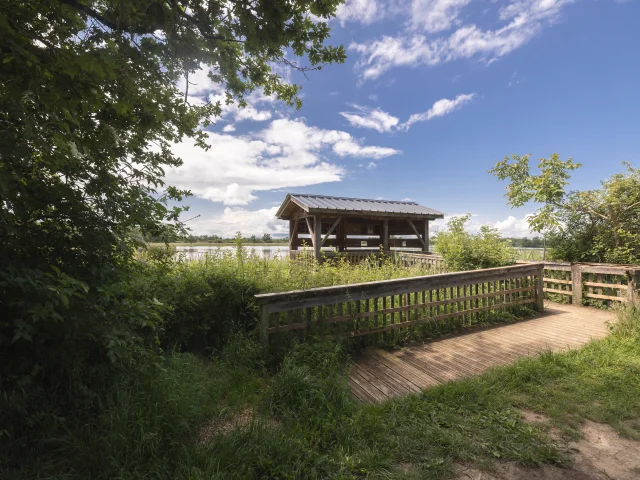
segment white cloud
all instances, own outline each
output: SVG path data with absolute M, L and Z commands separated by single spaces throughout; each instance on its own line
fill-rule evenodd
M 371 108 L 357 105 L 353 105 L 353 108 L 358 112 L 340 112 L 340 115 L 347 119 L 351 126 L 362 128 L 369 128 L 374 129 L 381 133 L 388 132 L 394 129 L 399 124 L 399 119 L 378 108 Z
M 183 78 L 179 81 L 177 86 L 179 90 L 188 94 L 187 97 L 188 102 L 193 105 L 203 105 L 209 102 L 214 104 L 219 103 L 222 111 L 220 118 L 230 118 L 237 122 L 246 120 L 257 121 L 265 121 L 271 119 L 274 114 L 269 110 L 274 108 L 276 100 L 274 95 L 268 96 L 264 94 L 262 89 L 257 89 L 245 96 L 246 106 L 241 108 L 237 103 L 227 103 L 228 100 L 226 95 L 224 86 L 219 83 L 212 82 L 208 75 L 208 68 L 203 65 L 202 68 L 189 74 L 188 83 L 186 78 Z M 269 109 L 258 109 L 257 106 L 265 106 Z
M 375 94 L 371 94 L 367 96 L 369 97 L 368 98 L 373 101 L 378 101 L 378 96 Z
M 174 146 L 172 151 L 184 161 L 182 166 L 168 170 L 166 176 L 169 184 L 192 191 L 196 196 L 228 205 L 245 205 L 256 199 L 255 192 L 287 187 L 296 187 L 338 181 L 344 176 L 345 168 L 326 158 L 332 153 L 339 157 L 356 157 L 376 159 L 401 153 L 398 149 L 363 145 L 346 132 L 334 130 L 326 130 L 306 125 L 304 121 L 283 118 L 272 121 L 267 128 L 247 136 L 235 136 L 209 132 L 207 143 L 211 146 L 207 151 L 201 149 L 188 140 Z
M 279 207 L 274 207 L 266 209 L 255 210 L 251 210 L 235 207 L 226 207 L 222 214 L 213 216 L 203 216 L 195 220 L 188 223 L 188 225 L 194 234 L 207 235 L 217 234 L 225 238 L 233 237 L 238 230 L 245 236 L 256 235 L 260 236 L 265 233 L 274 234 L 283 234 L 288 235 L 288 223 L 277 219 L 275 215 Z
M 408 12 L 410 19 L 408 29 L 397 36 L 384 36 L 377 40 L 364 43 L 352 43 L 348 48 L 361 56 L 355 67 L 363 80 L 375 79 L 390 69 L 399 66 L 430 66 L 461 59 L 478 58 L 490 63 L 527 43 L 545 26 L 556 21 L 565 5 L 569 4 L 573 0 L 522 0 L 513 2 L 499 10 L 498 21 L 503 25 L 493 29 L 483 29 L 474 24 L 459 26 L 452 34 L 436 37 L 432 36 L 434 32 L 447 30 L 459 21 L 458 16 L 461 10 L 466 4 L 464 0 L 414 0 L 412 4 L 419 9 L 419 14 Z M 423 30 L 430 35 L 419 33 L 418 28 Z
M 222 131 L 227 133 L 232 132 L 234 132 L 236 129 L 234 125 L 230 124 L 227 124 L 222 130 Z
M 471 0 L 412 0 L 411 5 L 411 12 L 410 25 L 415 30 L 419 29 L 429 33 L 434 33 L 450 29 L 458 20 L 458 16 L 460 12 Z
M 382 133 L 390 132 L 400 130 L 408 130 L 410 126 L 415 123 L 446 115 L 460 108 L 474 98 L 475 94 L 461 94 L 452 100 L 444 98 L 436 101 L 428 111 L 423 113 L 412 114 L 406 122 L 400 123 L 399 118 L 381 110 L 382 109 L 355 105 L 352 107 L 358 112 L 340 112 L 340 115 L 347 119 L 351 126 L 359 128 L 370 128 Z
M 377 164 L 376 164 L 373 162 L 369 162 L 366 167 L 368 170 L 372 170 L 376 168 L 377 168 Z
M 402 125 L 403 129 L 407 129 L 414 123 L 419 122 L 446 115 L 460 108 L 465 104 L 472 100 L 475 94 L 461 94 L 452 100 L 444 98 L 436 101 L 430 109 L 426 112 L 418 114 L 414 114 L 410 116 L 409 120 Z
M 340 4 L 336 10 L 336 18 L 342 27 L 348 22 L 358 22 L 365 25 L 369 25 L 382 19 L 384 14 L 384 10 L 383 5 L 376 0 L 346 0 L 346 3 Z
M 505 220 L 491 221 L 482 221 L 485 215 L 472 214 L 471 218 L 466 224 L 467 231 L 474 234 L 478 233 L 482 225 L 489 225 L 499 231 L 503 237 L 511 237 L 515 238 L 539 236 L 530 230 L 527 221 L 528 217 L 532 214 L 527 214 L 520 218 L 509 215 Z M 450 215 L 445 215 L 444 219 L 436 220 L 430 224 L 432 235 L 444 229 L 451 218 L 465 215 L 463 214 L 452 214 Z
M 535 236 L 539 235 L 530 230 L 527 220 L 532 214 L 528 214 L 519 219 L 513 216 L 509 216 L 504 220 L 496 222 L 492 225 L 495 228 L 505 237 L 518 237 Z

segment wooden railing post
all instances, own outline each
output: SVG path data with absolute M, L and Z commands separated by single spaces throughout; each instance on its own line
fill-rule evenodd
M 628 278 L 627 291 L 627 301 L 628 305 L 633 306 L 640 307 L 640 296 L 638 290 L 640 286 L 640 272 L 636 271 L 628 271 L 627 274 Z
M 579 264 L 571 264 L 572 290 L 572 304 L 578 306 L 582 306 L 582 266 Z
M 537 274 L 536 283 L 536 293 L 537 307 L 539 312 L 542 312 L 544 309 L 544 286 L 543 279 L 544 263 L 539 264 L 539 269 Z
M 268 335 L 269 317 L 268 308 L 268 304 L 262 304 L 260 308 L 261 309 L 260 318 L 260 330 L 259 328 L 260 336 L 260 340 L 264 348 L 267 349 L 269 344 Z

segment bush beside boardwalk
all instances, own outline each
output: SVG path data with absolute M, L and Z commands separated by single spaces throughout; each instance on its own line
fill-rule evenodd
M 358 405 L 352 400 L 346 381 L 345 353 L 338 345 L 326 343 L 301 345 L 293 349 L 273 375 L 265 370 L 258 345 L 242 336 L 233 335 L 222 352 L 209 361 L 182 352 L 164 356 L 163 363 L 121 378 L 105 396 L 103 411 L 56 438 L 48 438 L 46 452 L 32 452 L 22 478 L 61 476 L 65 478 L 241 478 L 444 478 L 460 463 L 487 466 L 494 462 L 508 460 L 531 466 L 545 463 L 566 465 L 570 459 L 562 441 L 549 439 L 542 427 L 525 423 L 520 415 L 523 408 L 546 414 L 566 438 L 575 438 L 584 417 L 607 423 L 632 438 L 640 438 L 631 421 L 640 417 L 640 407 L 635 394 L 640 387 L 640 315 L 629 311 L 607 339 L 592 342 L 581 350 L 522 359 L 513 366 L 497 368 L 482 376 L 442 386 L 380 405 Z
M 537 429 L 520 421 L 518 408 L 528 407 L 547 413 L 570 433 L 581 417 L 565 415 L 577 408 L 585 415 L 594 415 L 581 396 L 594 402 L 609 402 L 601 417 L 615 425 L 639 414 L 630 394 L 638 381 L 631 366 L 639 360 L 637 316 L 611 338 L 592 344 L 579 354 L 545 355 L 468 381 L 451 384 L 382 405 L 362 406 L 354 402 L 346 383 L 348 350 L 336 342 L 296 345 L 278 363 L 267 362 L 254 337 L 257 313 L 251 299 L 257 293 L 429 274 L 428 268 L 396 266 L 390 259 L 353 265 L 341 261 L 312 266 L 253 255 L 242 248 L 201 259 L 176 261 L 171 251 L 152 250 L 140 257 L 129 296 L 155 305 L 160 319 L 144 354 L 116 362 L 114 381 L 91 385 L 90 400 L 83 399 L 86 410 L 69 411 L 40 402 L 40 410 L 20 410 L 19 397 L 8 397 L 9 429 L 2 431 L 0 473 L 11 478 L 310 478 L 403 477 L 438 478 L 451 472 L 454 462 L 486 463 L 496 459 L 509 459 L 529 465 L 566 462 L 566 454 Z M 619 372 L 607 390 L 600 389 L 597 382 L 610 372 Z M 25 411 L 30 415 L 23 429 L 15 428 Z

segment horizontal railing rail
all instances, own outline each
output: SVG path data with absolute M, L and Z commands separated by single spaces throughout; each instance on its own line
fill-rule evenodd
M 418 265 L 425 266 L 433 269 L 441 273 L 446 272 L 444 259 L 440 255 L 429 253 L 418 253 L 399 251 L 389 252 L 393 254 L 396 262 L 407 267 Z
M 261 308 L 260 335 L 262 343 L 267 347 L 270 335 L 290 331 L 298 331 L 300 335 L 330 334 L 351 337 L 355 337 L 404 328 L 434 320 L 469 316 L 470 320 L 483 312 L 532 303 L 542 310 L 543 306 L 542 277 L 542 264 L 525 264 L 498 268 L 440 274 L 294 291 L 256 295 L 256 301 Z
M 625 303 L 632 305 L 640 305 L 640 297 L 638 291 L 640 284 L 640 265 L 625 265 L 585 263 L 544 262 L 543 279 L 543 290 L 549 296 L 554 296 L 576 305 L 581 305 L 590 300 Z M 523 265 L 530 262 L 518 262 Z

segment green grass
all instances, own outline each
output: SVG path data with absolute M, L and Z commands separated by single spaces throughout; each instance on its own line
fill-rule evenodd
M 540 248 L 520 248 L 514 247 L 514 252 L 515 250 L 517 260 L 532 261 L 542 261 L 544 258 L 544 249 Z M 547 252 L 547 259 L 549 259 L 549 252 Z
M 495 461 L 508 460 L 531 466 L 546 464 L 565 464 L 570 460 L 563 444 L 550 439 L 541 426 L 524 423 L 520 411 L 526 408 L 546 415 L 569 438 L 576 438 L 584 418 L 610 424 L 621 433 L 640 440 L 637 420 L 640 414 L 640 312 L 625 314 L 610 336 L 566 353 L 545 353 L 537 357 L 522 359 L 512 366 L 496 368 L 479 377 L 449 384 L 379 405 L 359 405 L 351 398 L 346 382 L 345 359 L 347 355 L 339 346 L 324 343 L 301 345 L 292 350 L 275 373 L 264 370 L 258 348 L 250 341 L 236 335 L 217 358 L 205 361 L 186 354 L 167 355 L 163 364 L 153 366 L 154 376 L 142 372 L 125 377 L 107 399 L 104 410 L 82 426 L 69 426 L 68 435 L 49 442 L 48 455 L 35 457 L 21 473 L 23 478 L 168 478 L 172 479 L 295 478 L 447 478 L 456 463 L 490 466 Z M 248 409 L 256 413 L 254 421 L 231 429 L 229 421 Z M 203 425 L 213 425 L 210 440 L 201 442 L 199 433 Z

